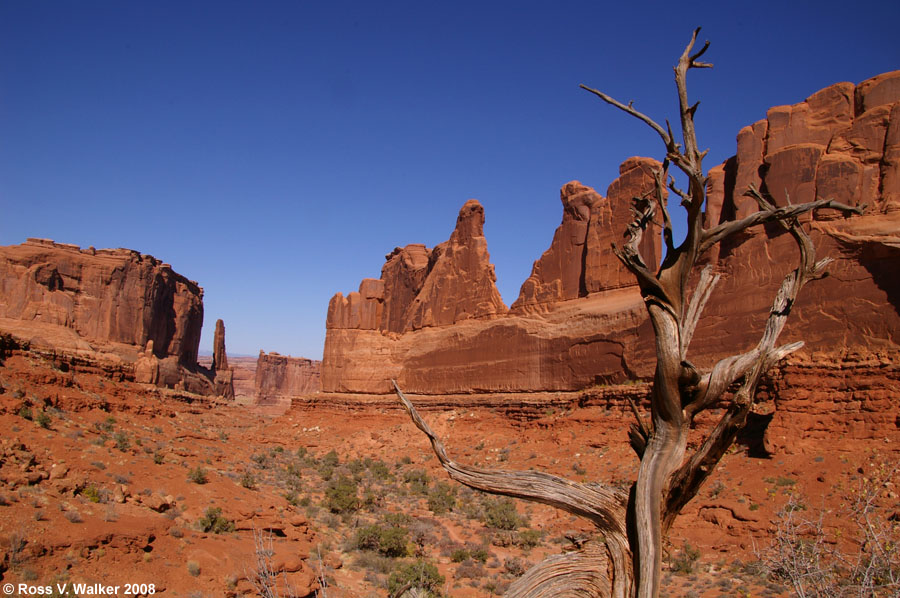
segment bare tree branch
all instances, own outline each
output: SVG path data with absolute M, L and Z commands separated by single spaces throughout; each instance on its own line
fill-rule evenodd
M 713 289 L 720 279 L 720 275 L 712 273 L 712 266 L 708 265 L 704 267 L 701 273 L 700 279 L 689 303 L 688 308 L 682 319 L 680 339 L 680 351 L 682 360 L 686 359 L 687 352 L 700 316 L 711 294 Z
M 704 231 L 700 243 L 699 250 L 701 254 L 719 242 L 732 235 L 758 225 L 770 222 L 785 221 L 803 214 L 825 208 L 837 210 L 849 214 L 862 214 L 866 206 L 853 207 L 831 200 L 820 199 L 812 202 L 778 207 L 771 205 L 752 214 L 740 220 L 726 222 Z M 752 197 L 759 196 L 759 191 L 752 187 L 746 194 Z
M 467 486 L 491 493 L 519 498 L 547 504 L 592 521 L 601 531 L 625 535 L 624 525 L 627 497 L 622 491 L 597 484 L 580 484 L 542 472 L 528 471 L 490 470 L 460 465 L 449 458 L 443 444 L 421 417 L 407 397 L 403 394 L 396 382 L 392 380 L 396 392 L 415 425 L 429 438 L 434 452 L 443 467 L 453 479 Z
M 614 106 L 640 120 L 649 126 L 659 134 L 667 148 L 672 144 L 672 138 L 661 126 L 648 116 L 634 109 L 631 101 L 627 105 L 622 103 L 601 91 L 589 87 L 581 83 L 579 87 L 596 95 L 609 104 Z

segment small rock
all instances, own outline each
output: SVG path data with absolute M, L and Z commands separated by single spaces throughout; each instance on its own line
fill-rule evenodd
M 69 473 L 69 468 L 63 465 L 54 464 L 51 469 L 49 474 L 49 478 L 51 481 L 60 479 L 65 477 Z

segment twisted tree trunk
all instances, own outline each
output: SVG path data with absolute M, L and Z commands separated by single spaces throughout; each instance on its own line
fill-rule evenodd
M 665 128 L 637 110 L 587 86 L 581 87 L 647 124 L 660 135 L 667 151 L 652 194 L 634 198 L 634 221 L 628 226 L 623 247 L 613 247 L 617 256 L 638 280 L 655 336 L 656 365 L 651 394 L 649 428 L 634 405 L 636 421 L 629 431 L 629 440 L 641 462 L 636 479 L 629 494 L 598 484 L 580 484 L 541 472 L 493 471 L 460 465 L 449 458 L 444 447 L 399 388 L 394 387 L 416 426 L 427 435 L 440 462 L 454 480 L 482 491 L 544 503 L 592 521 L 605 543 L 589 542 L 573 552 L 549 558 L 531 569 L 508 589 L 506 597 L 555 598 L 567 596 L 626 598 L 655 598 L 659 595 L 663 544 L 674 519 L 699 490 L 746 423 L 760 377 L 778 361 L 803 344 L 775 345 L 802 285 L 822 275 L 829 260 L 816 261 L 814 246 L 796 219 L 799 215 L 826 208 L 849 214 L 862 212 L 865 207 L 853 208 L 825 199 L 777 208 L 753 187 L 748 194 L 758 202 L 759 210 L 749 216 L 705 229 L 702 216 L 706 186 L 701 162 L 706 152 L 699 152 L 693 120 L 698 104 L 688 103 L 686 80 L 689 69 L 713 66 L 699 61 L 710 43 L 692 55 L 698 28 L 674 67 L 683 143 L 676 143 L 668 121 Z M 687 352 L 702 311 L 719 278 L 708 265 L 690 294 L 689 280 L 703 254 L 728 236 L 771 222 L 780 223 L 798 243 L 799 265 L 786 276 L 774 300 L 760 340 L 754 349 L 721 360 L 704 374 L 687 360 Z M 689 426 L 697 414 L 715 403 L 725 403 L 725 413 L 697 451 L 685 459 Z M 661 216 L 666 255 L 661 265 L 646 263 L 638 250 L 642 236 L 657 216 Z M 675 248 L 667 202 L 668 192 L 676 193 L 688 215 L 686 239 Z M 672 163 L 688 180 L 687 192 L 678 188 L 668 170 Z

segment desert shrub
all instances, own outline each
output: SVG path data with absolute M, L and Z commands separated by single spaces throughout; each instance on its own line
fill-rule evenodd
M 359 499 L 357 495 L 357 484 L 352 478 L 342 475 L 337 478 L 330 481 L 326 489 L 325 496 L 325 506 L 333 513 L 344 513 L 353 512 L 359 509 Z
M 465 548 L 457 548 L 452 551 L 450 555 L 451 561 L 456 563 L 460 563 L 470 559 L 470 555 L 469 551 Z
M 269 456 L 264 453 L 258 453 L 251 455 L 251 460 L 255 463 L 257 467 L 261 469 L 265 469 L 269 467 Z
M 245 488 L 251 490 L 255 490 L 257 482 L 255 476 L 251 472 L 247 471 L 241 476 L 240 481 L 240 485 Z
M 441 481 L 436 483 L 428 492 L 428 508 L 436 515 L 440 515 L 453 510 L 456 505 L 455 488 L 446 482 Z
M 524 574 L 526 570 L 526 565 L 522 560 L 516 557 L 512 557 L 504 560 L 503 565 L 505 571 L 514 577 L 518 577 Z
M 165 460 L 164 456 L 161 452 L 157 451 L 153 453 L 153 459 L 154 463 L 158 465 L 163 464 Z
M 405 587 L 416 588 L 425 591 L 427 596 L 440 597 L 440 589 L 444 582 L 444 577 L 440 575 L 436 566 L 433 563 L 420 559 L 414 562 L 402 565 L 389 576 L 388 583 L 389 594 L 396 595 Z
M 475 579 L 480 579 L 486 576 L 486 571 L 483 565 L 470 559 L 462 561 L 455 573 L 455 577 L 458 579 L 464 578 Z
M 82 523 L 83 519 L 77 511 L 72 510 L 65 512 L 65 518 L 72 523 Z
M 356 548 L 363 550 L 371 550 L 388 557 L 402 557 L 407 555 L 408 529 L 397 525 L 379 525 L 375 524 L 362 527 L 357 532 L 354 543 Z
M 341 463 L 338 455 L 334 449 L 333 449 L 320 459 L 320 465 L 333 468 L 337 467 Z
M 100 489 L 94 484 L 90 484 L 82 489 L 79 494 L 87 500 L 94 503 L 99 503 L 102 499 L 102 495 Z
M 505 498 L 500 498 L 496 499 L 486 499 L 483 504 L 484 514 L 484 523 L 489 527 L 502 530 L 515 530 L 519 527 L 525 524 L 524 519 L 519 516 L 516 510 L 515 504 L 511 499 Z
M 363 461 L 359 459 L 355 459 L 347 463 L 347 468 L 353 476 L 360 480 L 362 473 L 366 470 L 366 466 Z
M 188 571 L 191 576 L 195 577 L 199 576 L 200 572 L 201 572 L 201 568 L 199 563 L 195 561 L 188 561 L 186 565 Z
M 49 428 L 52 421 L 51 415 L 42 410 L 37 412 L 37 414 L 34 418 L 35 423 L 42 428 L 47 429 Z
M 761 568 L 771 577 L 789 582 L 798 596 L 873 596 L 898 596 L 900 591 L 900 525 L 890 503 L 882 500 L 885 494 L 888 498 L 900 470 L 900 462 L 890 465 L 879 460 L 877 454 L 873 454 L 872 460 L 863 467 L 856 487 L 844 496 L 845 502 L 838 516 L 855 527 L 855 533 L 844 535 L 825 526 L 824 513 L 808 516 L 801 496 L 792 493 L 777 517 L 774 540 L 760 561 Z
M 123 452 L 127 450 L 130 446 L 130 442 L 127 436 L 124 432 L 116 432 L 113 437 L 115 441 L 117 449 Z
M 22 418 L 30 421 L 33 420 L 33 413 L 31 407 L 27 404 L 22 404 L 17 411 L 17 415 Z
M 490 555 L 487 547 L 483 546 L 475 545 L 476 546 L 468 545 L 467 549 L 471 558 L 476 561 L 482 563 L 486 563 Z
M 207 475 L 205 469 L 200 466 L 190 470 L 188 474 L 188 480 L 194 483 L 199 484 L 206 484 L 208 481 Z
M 682 549 L 671 556 L 669 565 L 671 570 L 677 573 L 686 574 L 690 574 L 694 572 L 698 561 L 700 557 L 700 550 L 692 546 L 688 542 L 684 542 Z
M 217 507 L 208 507 L 203 517 L 202 516 L 197 522 L 198 529 L 203 532 L 210 532 L 218 534 L 234 531 L 235 527 L 233 522 L 222 516 L 222 509 Z
M 542 534 L 539 530 L 529 529 L 531 528 L 519 531 L 516 543 L 519 547 L 526 549 L 534 548 L 539 545 L 542 538 Z
M 392 477 L 390 470 L 387 464 L 380 460 L 368 460 L 368 469 L 375 478 L 381 480 L 386 480 Z
M 358 554 L 355 558 L 353 562 L 354 567 L 361 569 L 365 569 L 380 574 L 387 575 L 393 571 L 395 563 L 394 559 L 383 556 L 375 552 L 365 551 Z
M 427 472 L 423 469 L 416 469 L 405 472 L 404 476 L 404 480 L 409 486 L 411 492 L 424 495 L 428 493 L 429 479 Z

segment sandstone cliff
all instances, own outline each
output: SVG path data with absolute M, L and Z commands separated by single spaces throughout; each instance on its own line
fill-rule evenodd
M 407 391 L 425 394 L 575 390 L 595 384 L 651 376 L 653 364 L 652 337 L 638 288 L 612 254 L 610 244 L 620 239 L 629 218 L 630 197 L 645 195 L 652 187 L 655 160 L 635 157 L 625 161 L 605 197 L 578 183 L 569 183 L 562 188 L 563 219 L 548 250 L 538 261 L 509 312 L 490 300 L 493 284 L 460 285 L 456 268 L 434 268 L 445 253 L 414 244 L 389 254 L 380 280 L 364 279 L 359 292 L 335 296 L 330 303 L 321 385 L 325 392 L 390 393 L 389 379 L 396 378 Z M 893 363 L 900 354 L 900 279 L 895 275 L 900 255 L 900 71 L 881 75 L 857 85 L 842 83 L 824 89 L 797 105 L 770 109 L 765 119 L 740 131 L 736 156 L 710 171 L 707 223 L 745 215 L 753 208 L 742 195 L 751 183 L 770 193 L 780 205 L 825 196 L 853 205 L 867 204 L 866 215 L 844 221 L 824 212 L 808 222 L 821 256 L 832 256 L 831 277 L 806 286 L 782 340 L 806 340 L 806 353 L 837 361 L 848 355 L 872 355 Z M 775 227 L 739 237 L 708 257 L 724 275 L 697 330 L 690 357 L 697 365 L 708 365 L 725 354 L 754 345 L 775 289 L 797 257 L 791 241 Z M 453 255 L 484 256 L 475 271 L 486 272 L 486 244 L 479 235 L 457 235 Z M 659 235 L 646 235 L 641 251 L 649 263 L 662 259 Z M 451 299 L 465 307 L 452 313 L 445 308 Z
M 174 272 L 171 267 L 150 256 L 128 249 L 81 249 L 77 246 L 40 239 L 29 239 L 22 245 L 0 247 L 0 327 L 36 344 L 75 350 L 91 350 L 91 343 L 117 348 L 133 356 L 151 340 L 154 355 L 160 358 L 175 357 L 180 364 L 191 365 L 196 363 L 203 318 L 202 290 L 198 284 Z
M 281 398 L 293 397 L 318 392 L 320 388 L 320 361 L 281 355 L 275 352 L 267 353 L 260 351 L 255 370 L 255 386 L 257 403 L 264 404 L 276 402 Z
M 225 327 L 222 319 L 217 319 L 214 334 L 214 343 L 212 367 L 214 378 L 213 382 L 216 395 L 221 396 L 229 400 L 235 400 L 235 391 L 233 382 L 234 376 L 234 370 L 228 366 L 228 362 L 225 343 Z
M 485 319 L 506 313 L 507 309 L 495 285 L 496 277 L 487 252 L 487 242 L 483 234 L 484 210 L 477 200 L 469 200 L 462 207 L 450 239 L 430 250 L 419 244 L 398 248 L 388 255 L 380 279 L 363 279 L 357 292 L 350 292 L 346 298 L 339 292 L 330 301 L 326 323 L 327 329 L 344 330 L 376 330 L 388 332 L 402 332 L 437 326 L 446 326 L 471 319 Z

